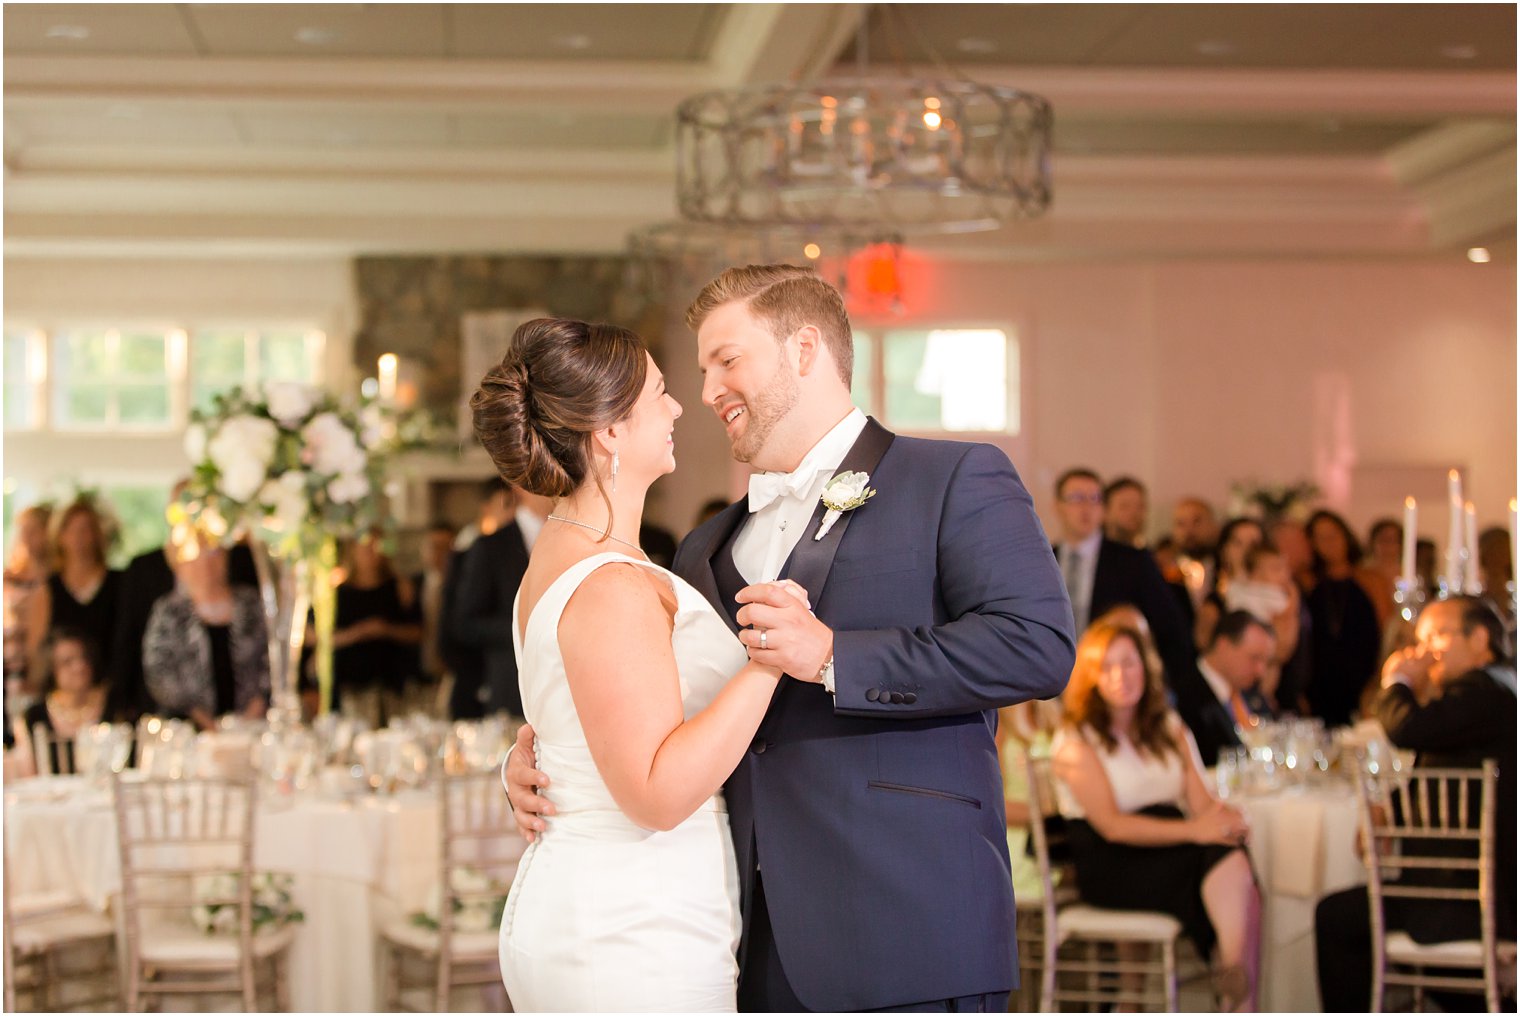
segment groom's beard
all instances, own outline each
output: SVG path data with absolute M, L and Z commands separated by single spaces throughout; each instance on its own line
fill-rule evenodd
M 732 444 L 732 454 L 737 461 L 750 464 L 761 451 L 775 428 L 800 401 L 800 384 L 783 358 L 771 380 L 754 398 L 746 400 L 746 425 L 742 433 Z

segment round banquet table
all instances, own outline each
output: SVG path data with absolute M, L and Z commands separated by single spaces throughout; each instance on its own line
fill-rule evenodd
M 1315 906 L 1322 896 L 1365 883 L 1365 874 L 1355 848 L 1357 819 L 1355 796 L 1350 785 L 1330 780 L 1263 793 L 1231 795 L 1228 803 L 1242 810 L 1251 824 L 1249 850 L 1262 890 L 1263 908 L 1261 988 L 1258 1001 L 1262 1012 L 1313 1012 L 1321 1009 L 1317 986 L 1314 928 Z
M 332 800 L 310 791 L 291 796 L 261 795 L 255 822 L 254 866 L 258 870 L 292 874 L 294 902 L 305 913 L 289 956 L 290 1000 L 293 1010 L 373 1012 L 379 1008 L 378 931 L 388 920 L 426 908 L 439 875 L 439 817 L 436 793 L 418 789 L 391 795 Z M 119 850 L 109 789 L 91 786 L 79 777 L 50 777 L 7 784 L 5 792 L 5 844 L 12 883 L 28 892 L 63 891 L 104 912 L 121 887 Z

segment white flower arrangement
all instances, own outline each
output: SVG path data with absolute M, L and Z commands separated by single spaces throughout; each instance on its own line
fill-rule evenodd
M 844 512 L 853 510 L 863 505 L 878 492 L 868 486 L 869 474 L 865 472 L 841 472 L 827 482 L 821 498 L 827 510 L 817 532 L 812 539 L 816 541 L 822 539 Z
M 458 932 L 485 932 L 499 928 L 510 887 L 470 867 L 460 867 L 453 870 L 450 881 L 453 893 L 468 895 L 467 899 L 453 898 L 453 929 Z M 435 885 L 424 910 L 411 914 L 411 924 L 438 931 L 443 895 L 440 886 Z
M 240 875 L 235 872 L 195 876 L 192 883 L 191 920 L 198 929 L 208 935 L 237 933 L 239 916 L 236 900 L 240 889 Z M 290 874 L 254 873 L 252 879 L 252 930 L 257 933 L 265 929 L 277 929 L 287 924 L 304 921 L 304 913 L 295 907 L 292 897 L 293 878 Z
M 184 500 L 188 516 L 219 538 L 242 528 L 256 532 L 279 558 L 313 557 L 325 538 L 353 536 L 380 522 L 378 498 L 371 496 L 383 486 L 383 465 L 388 452 L 383 414 L 379 406 L 366 402 L 357 407 L 343 406 L 333 394 L 308 385 L 280 381 L 257 389 L 236 389 L 215 397 L 210 412 L 195 412 L 183 443 L 194 472 Z

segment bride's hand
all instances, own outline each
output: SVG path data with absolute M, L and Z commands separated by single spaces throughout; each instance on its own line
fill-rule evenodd
M 513 809 L 518 826 L 528 843 L 533 843 L 537 834 L 548 827 L 542 816 L 554 815 L 554 805 L 539 793 L 540 789 L 549 787 L 550 778 L 533 767 L 535 735 L 530 725 L 524 724 L 518 731 L 516 742 L 506 764 L 504 779 L 509 801 Z
M 822 666 L 833 655 L 833 632 L 812 613 L 805 588 L 789 580 L 747 586 L 735 596 L 742 605 L 736 618 L 743 629 L 738 634 L 754 662 L 776 668 L 798 680 L 817 684 Z

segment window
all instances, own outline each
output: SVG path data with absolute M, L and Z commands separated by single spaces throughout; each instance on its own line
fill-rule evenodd
M 88 429 L 120 426 L 133 429 L 162 429 L 176 424 L 171 363 L 177 353 L 182 359 L 183 333 L 148 329 L 79 329 L 56 332 L 52 337 L 52 361 L 54 380 L 52 405 L 54 425 L 59 429 Z
M 971 433 L 1017 435 L 1020 430 L 1020 377 L 1017 339 L 1001 328 L 944 328 L 856 333 L 856 370 L 852 392 L 858 404 L 893 429 L 921 433 Z
M 213 396 L 229 389 L 266 381 L 296 381 L 312 383 L 319 379 L 323 340 L 322 333 L 293 328 L 260 330 L 252 329 L 209 328 L 196 331 L 191 344 L 191 406 L 208 410 Z
M 111 507 L 119 527 L 116 541 L 111 553 L 112 567 L 124 567 L 134 556 L 163 545 L 168 540 L 169 530 L 166 511 L 169 495 L 169 485 L 134 485 L 130 486 L 109 486 L 101 491 L 102 499 Z
M 36 403 L 33 390 L 33 364 L 40 360 L 32 355 L 33 333 L 22 331 L 5 331 L 3 340 L 4 352 L 3 370 L 4 374 L 4 428 L 8 430 L 29 428 L 36 425 Z

